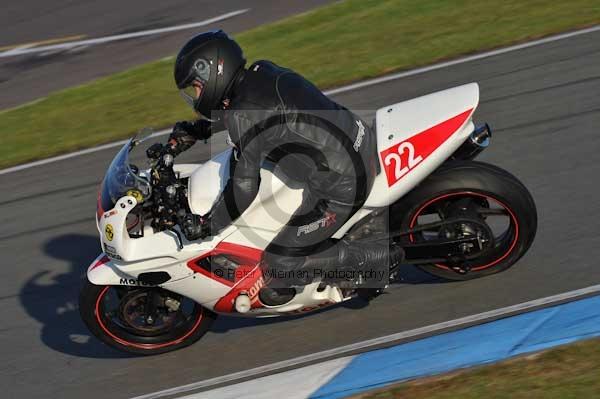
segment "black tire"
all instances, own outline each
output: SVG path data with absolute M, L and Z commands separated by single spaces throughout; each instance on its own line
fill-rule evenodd
M 209 329 L 217 315 L 198 304 L 194 304 L 188 321 L 185 320 L 172 331 L 167 331 L 161 334 L 138 334 L 130 328 L 126 329 L 111 320 L 103 311 L 103 304 L 106 294 L 110 289 L 131 290 L 131 288 L 116 286 L 94 285 L 86 279 L 79 296 L 79 308 L 81 317 L 88 328 L 96 337 L 106 344 L 120 351 L 138 355 L 154 355 L 168 352 L 188 346 L 200 339 Z
M 451 280 L 468 280 L 485 276 L 503 271 L 509 268 L 525 254 L 533 242 L 537 227 L 537 212 L 533 198 L 525 186 L 515 177 L 506 171 L 493 165 L 474 161 L 453 161 L 444 165 L 429 176 L 413 190 L 390 207 L 390 227 L 394 230 L 407 230 L 412 227 L 422 211 L 438 201 L 449 201 L 460 196 L 496 202 L 509 211 L 505 213 L 509 221 L 507 231 L 502 237 L 503 241 L 499 241 L 497 251 L 490 254 L 477 265 L 478 259 L 470 262 L 471 270 L 465 274 L 461 274 L 441 264 L 433 264 L 417 265 L 423 270 L 433 275 Z M 418 239 L 411 236 L 403 236 L 399 243 L 401 245 Z

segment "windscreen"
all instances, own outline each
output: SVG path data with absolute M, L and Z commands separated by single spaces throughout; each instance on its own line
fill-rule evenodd
M 102 183 L 99 194 L 97 208 L 97 216 L 99 217 L 105 212 L 113 208 L 117 201 L 122 197 L 128 195 L 132 195 L 140 203 L 151 195 L 151 185 L 145 178 L 139 176 L 137 168 L 129 163 L 130 156 L 130 152 L 136 148 L 139 142 L 132 138 L 119 152 L 112 161 Z

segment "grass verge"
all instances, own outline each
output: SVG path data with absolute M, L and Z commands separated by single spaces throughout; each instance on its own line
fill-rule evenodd
M 373 392 L 351 397 L 355 399 L 398 399 L 402 398 L 419 399 L 478 399 L 482 398 L 493 399 L 563 399 L 596 398 L 600 397 L 600 339 L 593 339 L 553 349 L 540 353 L 508 360 L 494 365 L 485 366 L 441 376 L 412 381 Z
M 269 59 L 298 71 L 324 88 L 458 56 L 600 22 L 600 2 L 596 0 L 505 0 L 500 2 L 493 0 L 346 0 L 236 35 L 249 60 Z M 193 118 L 193 114 L 178 96 L 172 80 L 172 59 L 151 63 L 79 86 L 54 93 L 36 102 L 0 112 L 0 168 L 126 137 L 144 126 L 165 127 L 177 120 Z

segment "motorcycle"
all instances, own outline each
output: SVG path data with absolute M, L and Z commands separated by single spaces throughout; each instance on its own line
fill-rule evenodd
M 262 303 L 258 295 L 265 282 L 260 263 L 264 248 L 275 236 L 301 201 L 302 189 L 292 184 L 267 161 L 262 167 L 260 194 L 237 221 L 214 236 L 189 243 L 176 222 L 184 213 L 206 214 L 227 182 L 230 148 L 202 164 L 177 164 L 167 151 L 150 154 L 149 169 L 139 169 L 132 161 L 145 138 L 136 136 L 123 146 L 111 163 L 99 191 L 96 220 L 103 251 L 88 268 L 86 281 L 80 295 L 80 315 L 90 331 L 103 342 L 119 350 L 144 355 L 163 353 L 190 345 L 202 337 L 218 315 L 261 317 L 304 314 L 356 298 L 357 290 L 317 280 L 303 287 L 295 287 L 295 294 L 288 302 L 275 306 Z M 507 270 L 525 254 L 533 242 L 537 226 L 537 212 L 532 196 L 518 179 L 501 168 L 474 160 L 490 143 L 491 131 L 488 125 L 474 126 L 473 115 L 479 101 L 479 86 L 471 83 L 381 108 L 376 112 L 375 127 L 379 172 L 365 203 L 332 238 L 350 240 L 386 240 L 390 246 L 401 246 L 405 252 L 405 263 L 415 265 L 433 275 L 452 280 L 470 280 Z

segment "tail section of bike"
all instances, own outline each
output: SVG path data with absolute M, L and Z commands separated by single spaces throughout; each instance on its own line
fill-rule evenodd
M 407 193 L 436 169 L 458 149 L 475 129 L 471 118 L 479 102 L 479 87 L 475 82 L 423 96 L 379 109 L 376 114 L 377 152 L 382 172 L 377 176 L 370 194 L 365 204 L 368 207 L 379 207 L 388 206 Z

